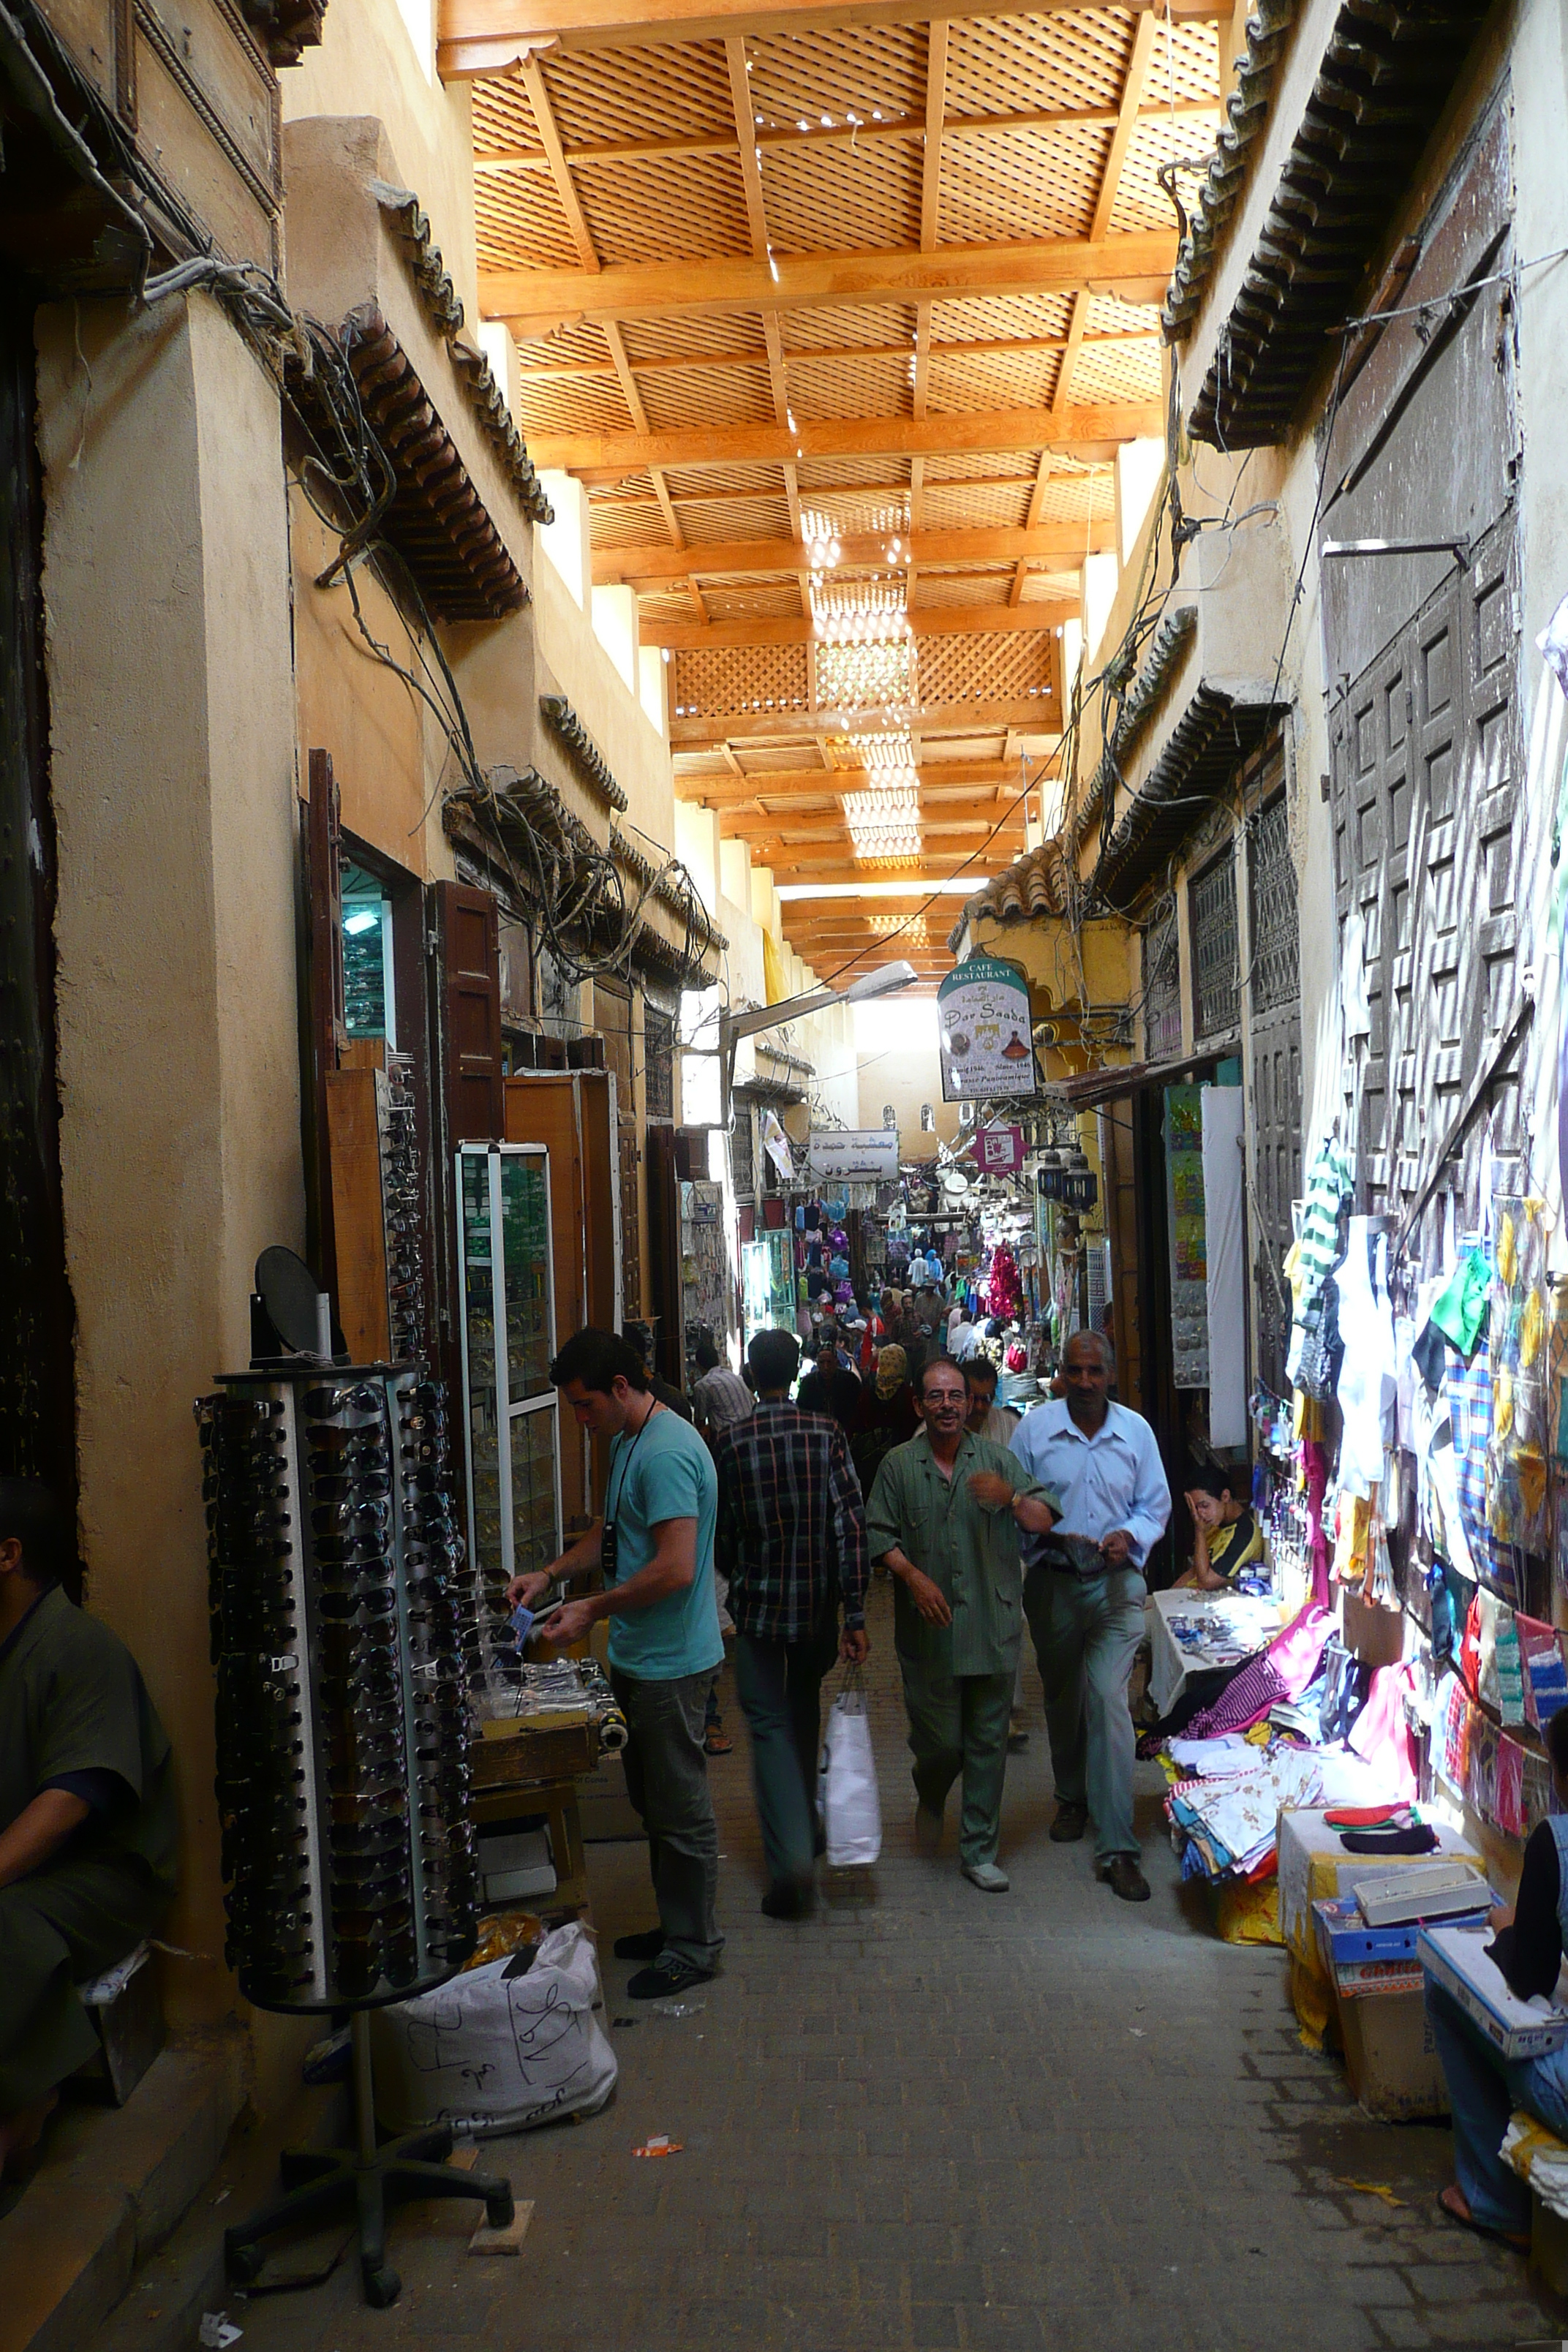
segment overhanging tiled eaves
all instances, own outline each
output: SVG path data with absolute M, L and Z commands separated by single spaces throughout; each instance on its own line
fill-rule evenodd
M 382 534 L 405 562 L 430 613 L 447 621 L 496 621 L 528 603 L 528 591 L 455 445 L 406 353 L 377 306 L 368 303 L 350 315 L 342 331 L 345 351 L 364 415 L 396 477 L 396 490 L 382 522 Z
M 1288 436 L 1310 379 L 1321 369 L 1331 331 L 1352 311 L 1364 275 L 1387 237 L 1391 218 L 1443 110 L 1484 15 L 1483 0 L 1343 0 L 1269 205 L 1189 417 L 1193 436 L 1228 449 L 1274 445 Z M 1180 259 L 1165 310 L 1190 324 L 1194 274 L 1182 288 Z
M 466 319 L 463 305 L 433 238 L 429 221 L 415 193 L 378 180 L 370 188 L 403 250 L 417 296 L 432 329 L 447 342 L 452 364 L 482 430 L 489 438 L 523 509 L 535 523 L 549 525 L 555 516 L 484 352 L 460 339 Z
M 1289 701 L 1243 699 L 1214 685 L 1199 682 L 1123 814 L 1088 881 L 1086 895 L 1090 912 L 1129 915 L 1142 893 L 1201 827 L 1210 808 L 1228 799 L 1237 768 L 1260 746 L 1270 728 L 1289 708 Z

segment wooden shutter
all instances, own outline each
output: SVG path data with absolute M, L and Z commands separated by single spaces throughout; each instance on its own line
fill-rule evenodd
M 503 1114 L 498 908 L 493 896 L 485 891 L 451 881 L 433 885 L 442 1020 L 442 1054 L 449 1151 L 462 1141 L 501 1140 Z

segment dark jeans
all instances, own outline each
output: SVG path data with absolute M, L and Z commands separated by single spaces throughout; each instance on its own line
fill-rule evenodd
M 811 1880 L 817 1832 L 816 1787 L 821 1737 L 819 1688 L 837 1652 L 837 1611 L 809 1636 L 794 1643 L 737 1634 L 734 1662 L 737 1690 L 751 1735 L 753 1782 L 770 1881 L 801 1884 Z
M 629 1799 L 647 1832 L 651 1876 L 667 1948 L 697 1968 L 715 1968 L 724 1942 L 717 1926 L 718 1834 L 708 1783 L 704 1746 L 704 1716 L 712 1671 L 669 1680 L 648 1679 L 611 1669 L 612 1691 L 626 1719 L 629 1738 L 622 1757 Z

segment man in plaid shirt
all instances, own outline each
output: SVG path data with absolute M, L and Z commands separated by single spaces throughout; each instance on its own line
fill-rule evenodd
M 747 1354 L 758 1397 L 754 1414 L 718 1436 L 715 1458 L 719 1489 L 714 1565 L 729 1580 L 729 1608 L 736 1627 L 735 1680 L 751 1734 L 754 1783 L 770 1882 L 761 1907 L 771 1917 L 799 1918 L 813 1907 L 815 1855 L 821 1850 L 816 1803 L 822 1680 L 837 1655 L 858 1665 L 868 1653 L 863 1610 L 868 1567 L 863 1503 L 844 1433 L 831 1418 L 805 1412 L 788 1400 L 801 1354 L 792 1333 L 770 1329 L 755 1335 Z

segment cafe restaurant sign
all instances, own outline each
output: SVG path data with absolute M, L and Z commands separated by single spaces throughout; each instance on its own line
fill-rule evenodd
M 1037 1087 L 1027 985 L 1018 967 L 984 955 L 973 955 L 948 975 L 937 992 L 943 1100 L 951 1101 L 1033 1096 Z

